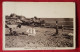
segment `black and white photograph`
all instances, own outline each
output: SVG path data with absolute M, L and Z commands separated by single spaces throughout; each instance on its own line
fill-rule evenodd
M 76 45 L 75 46 L 76 42 L 76 32 L 75 28 L 76 26 L 75 23 L 76 23 L 75 19 L 76 21 L 75 17 L 76 19 L 75 14 L 75 3 L 73 2 L 3 2 L 3 50 L 58 50 L 71 49 L 75 49 Z

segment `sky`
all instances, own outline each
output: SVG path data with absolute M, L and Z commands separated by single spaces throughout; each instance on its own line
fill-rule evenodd
M 42 18 L 40 17 L 45 18 L 71 18 L 75 17 L 75 3 L 73 2 L 3 2 L 3 17 L 6 15 L 10 15 L 11 13 L 15 13 L 15 14 L 24 16 L 28 18 L 28 17 L 31 18 L 35 16 L 39 17 Z

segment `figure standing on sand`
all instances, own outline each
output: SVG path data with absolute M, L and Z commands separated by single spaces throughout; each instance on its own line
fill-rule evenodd
M 58 34 L 58 21 L 56 21 L 56 33 L 54 34 Z
M 55 34 L 53 34 L 53 36 L 58 35 L 59 31 L 58 33 L 58 21 L 56 21 L 56 28 L 55 26 L 56 30 Z

